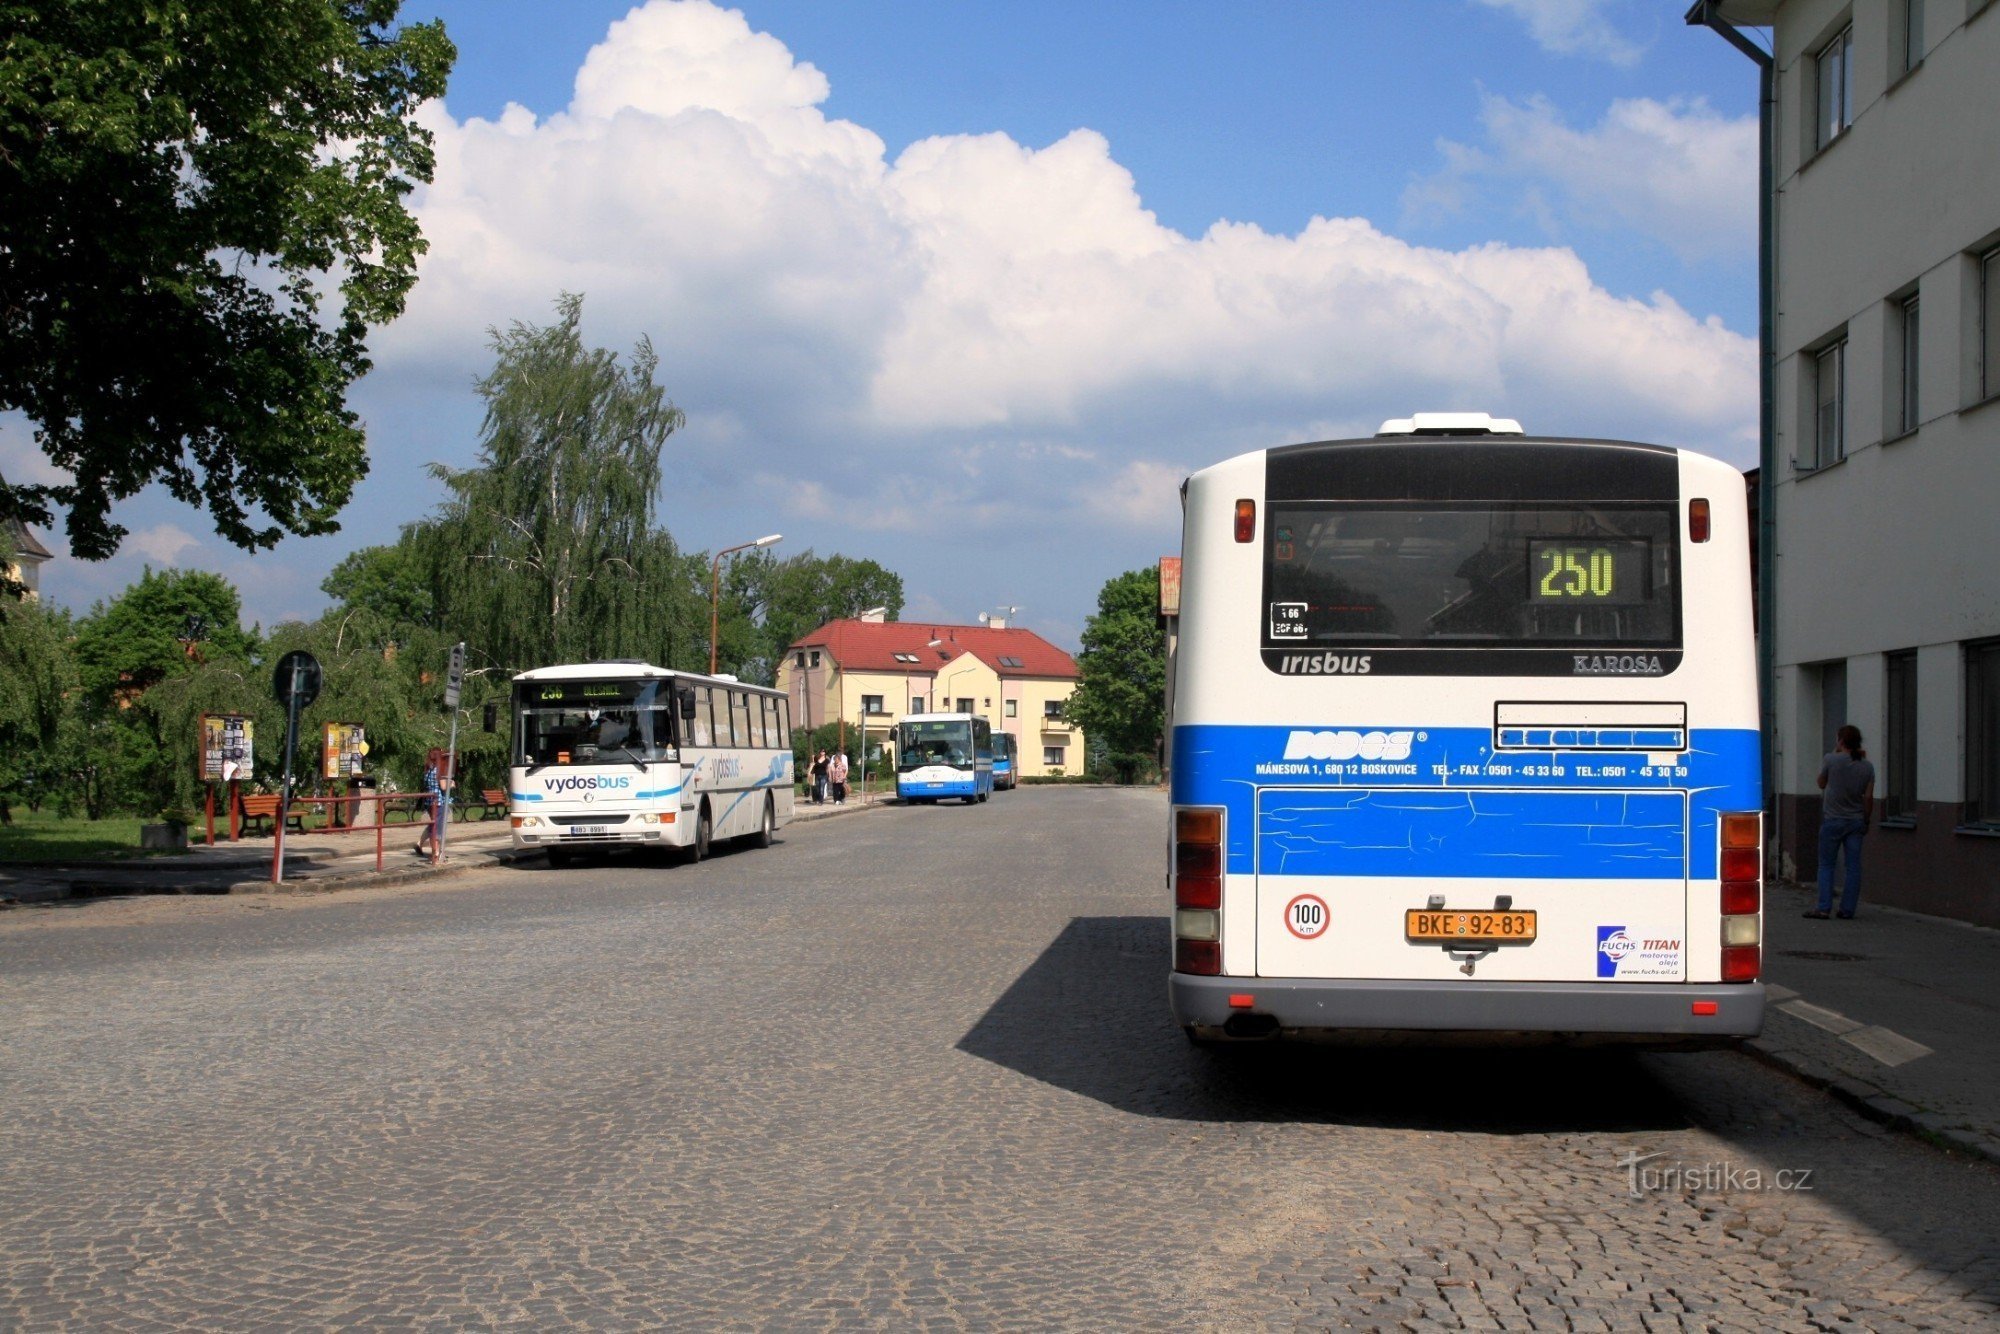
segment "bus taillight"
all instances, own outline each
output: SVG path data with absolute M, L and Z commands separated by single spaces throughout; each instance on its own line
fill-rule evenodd
M 1722 814 L 1720 836 L 1721 975 L 1724 982 L 1755 982 L 1761 971 L 1761 814 L 1756 812 Z
M 1256 519 L 1256 500 L 1244 498 L 1236 501 L 1234 515 L 1234 535 L 1237 543 L 1248 543 L 1254 540 Z
M 1223 815 L 1221 808 L 1180 808 L 1174 812 L 1173 875 L 1175 902 L 1175 971 L 1212 976 L 1220 973 L 1220 927 Z
M 1696 543 L 1704 543 L 1709 540 L 1711 527 L 1710 504 L 1706 498 L 1690 498 L 1688 512 L 1690 541 Z

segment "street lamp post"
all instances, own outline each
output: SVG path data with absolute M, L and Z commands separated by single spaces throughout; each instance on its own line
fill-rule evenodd
M 718 662 L 719 608 L 719 573 L 723 557 L 745 550 L 772 546 L 782 540 L 782 534 L 772 534 L 749 542 L 725 548 L 716 553 L 712 566 L 711 645 L 709 672 L 711 676 L 717 673 Z

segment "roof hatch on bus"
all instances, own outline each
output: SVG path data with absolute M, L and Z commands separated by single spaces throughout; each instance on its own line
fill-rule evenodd
M 1434 412 L 1413 414 L 1410 418 L 1384 420 L 1376 435 L 1457 436 L 1480 435 L 1525 435 L 1519 420 L 1493 417 L 1483 412 Z

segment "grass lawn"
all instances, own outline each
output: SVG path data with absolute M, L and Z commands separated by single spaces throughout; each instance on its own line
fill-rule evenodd
M 0 862 L 28 863 L 161 854 L 140 852 L 140 825 L 146 822 L 135 816 L 115 816 L 94 822 L 80 817 L 63 819 L 48 811 L 33 813 L 18 805 L 13 808 L 13 825 L 0 826 Z M 191 835 L 199 839 L 199 832 L 191 829 Z

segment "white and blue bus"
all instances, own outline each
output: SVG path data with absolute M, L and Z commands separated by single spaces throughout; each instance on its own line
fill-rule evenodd
M 1386 423 L 1377 437 L 1295 445 L 1242 455 L 1193 474 L 1184 486 L 1183 588 L 1172 735 L 1170 882 L 1175 901 L 1171 1010 L 1195 1042 L 1301 1035 L 1509 1036 L 1708 1046 L 1761 1029 L 1762 821 L 1745 483 L 1737 469 L 1691 452 L 1628 442 L 1527 437 L 1514 422 L 1455 412 Z
M 1018 742 L 1012 734 L 1003 731 L 992 733 L 993 757 L 993 790 L 1011 790 L 1017 787 L 1019 779 Z
M 987 801 L 995 783 L 991 725 L 985 718 L 966 713 L 924 713 L 907 715 L 896 725 L 897 796 L 906 803 L 927 803 L 954 796 L 970 803 Z
M 509 800 L 514 847 L 546 850 L 551 866 L 566 866 L 578 852 L 623 847 L 679 849 L 689 861 L 705 858 L 716 839 L 740 838 L 766 848 L 793 813 L 791 730 L 785 694 L 730 679 L 680 673 L 639 662 L 595 662 L 530 670 L 513 678 Z

